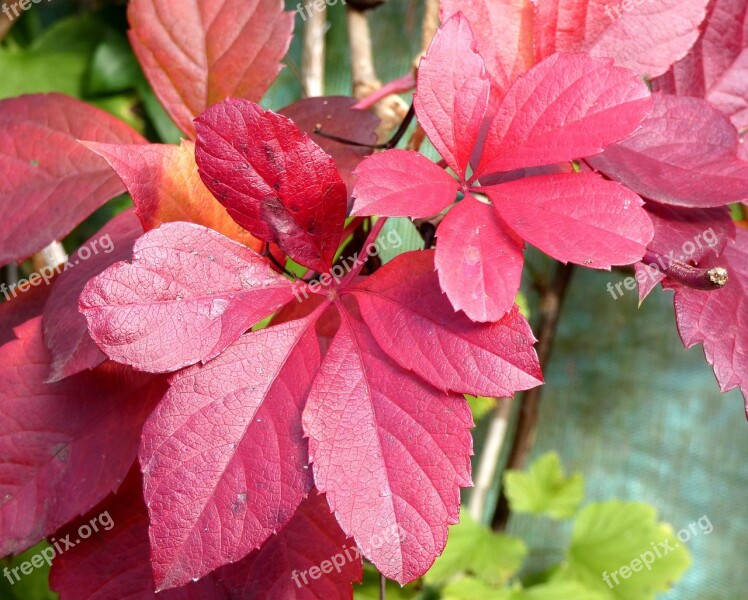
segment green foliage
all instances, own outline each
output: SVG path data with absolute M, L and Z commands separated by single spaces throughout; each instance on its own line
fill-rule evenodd
M 511 470 L 506 472 L 504 478 L 506 492 L 512 511 L 519 513 L 526 513 L 548 516 L 555 519 L 566 519 L 572 517 L 576 512 L 584 497 L 584 478 L 579 472 L 566 478 L 558 454 L 551 452 L 539 458 L 526 473 Z
M 5 576 L 0 576 L 0 599 L 5 600 L 56 600 L 58 595 L 50 591 L 47 582 L 50 568 L 44 563 L 42 567 L 36 568 L 28 575 L 22 575 L 20 571 L 16 571 L 20 577 L 20 581 L 16 581 L 11 572 L 10 576 L 14 581 L 12 585 Z M 6 568 L 12 569 L 19 566 L 25 562 L 30 562 L 32 558 L 40 554 L 43 549 L 50 546 L 45 541 L 12 559 L 0 560 L 0 573 Z
M 581 511 L 576 519 L 566 563 L 557 575 L 558 579 L 578 581 L 605 594 L 605 598 L 620 600 L 642 600 L 653 599 L 657 593 L 668 589 L 686 571 L 691 561 L 689 552 L 679 541 L 668 524 L 658 522 L 655 509 L 647 504 L 614 500 L 606 502 L 589 504 Z M 611 574 L 610 584 L 603 580 L 604 573 Z
M 467 572 L 477 576 L 480 580 L 488 584 L 499 585 L 506 583 L 513 574 L 517 572 L 527 554 L 527 547 L 523 541 L 511 536 L 495 533 L 482 525 L 473 521 L 469 514 L 464 509 L 461 513 L 460 523 L 450 529 L 449 542 L 442 556 L 438 558 L 431 569 L 424 578 L 428 584 L 440 584 L 445 583 L 460 573 Z

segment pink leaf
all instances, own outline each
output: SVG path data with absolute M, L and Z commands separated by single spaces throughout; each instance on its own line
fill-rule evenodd
M 44 309 L 43 326 L 45 344 L 53 356 L 48 382 L 55 382 L 85 370 L 94 368 L 108 358 L 101 352 L 89 335 L 86 319 L 79 311 L 79 297 L 88 281 L 116 262 L 131 257 L 134 241 L 143 234 L 142 226 L 133 212 L 129 211 L 114 218 L 92 238 L 70 257 L 67 269 L 56 279 Z
M 135 244 L 132 264 L 120 261 L 87 283 L 80 299 L 80 308 L 86 317 L 91 335 L 98 345 L 110 358 L 148 372 L 168 372 L 215 357 L 253 325 L 273 312 L 292 296 L 290 282 L 270 268 L 269 263 L 251 250 L 213 231 L 197 225 L 177 222 L 169 223 L 144 235 Z
M 744 0 L 713 0 L 700 38 L 685 58 L 674 65 L 671 71 L 653 81 L 653 89 L 667 93 L 704 98 L 729 117 L 737 128 L 742 130 L 748 127 L 748 9 Z
M 671 65 L 685 56 L 698 37 L 700 24 L 705 17 L 708 0 L 611 1 L 607 0 L 545 0 L 537 3 L 535 23 L 535 44 L 537 61 L 557 52 L 576 52 L 585 51 L 594 56 L 612 58 L 619 64 L 649 77 L 656 77 L 666 72 Z
M 3 216 L 3 226 L 0 235 L 0 265 L 26 258 L 55 240 L 61 239 L 93 212 L 107 201 L 123 192 L 124 187 L 105 161 L 80 144 L 77 140 L 138 144 L 146 142 L 137 132 L 107 113 L 80 101 L 60 94 L 24 96 L 0 101 L 0 212 Z
M 748 163 L 737 159 L 738 133 L 728 119 L 706 102 L 699 99 L 655 94 L 652 111 L 642 124 L 642 128 L 628 139 L 607 148 L 603 154 L 588 160 L 591 165 L 645 197 L 670 204 L 694 207 L 713 207 L 748 198 Z
M 371 112 L 352 108 L 357 102 L 354 98 L 344 97 L 313 97 L 300 100 L 279 110 L 279 113 L 291 119 L 302 131 L 306 133 L 327 153 L 333 157 L 341 178 L 345 181 L 350 197 L 356 180 L 354 171 L 364 158 L 373 152 L 370 148 L 351 145 L 315 134 L 318 129 L 323 133 L 364 144 L 376 144 L 377 140 L 376 130 L 380 120 Z
M 363 161 L 356 171 L 358 179 L 354 192 L 354 205 L 351 215 L 408 216 L 414 218 L 423 218 L 436 215 L 455 201 L 460 184 L 451 176 L 420 153 L 405 150 L 393 149 L 372 156 Z
M 562 162 L 598 154 L 608 145 L 623 139 L 635 131 L 650 108 L 650 95 L 646 85 L 627 69 L 613 66 L 612 61 L 604 59 L 595 59 L 582 55 L 555 54 L 542 62 L 515 81 L 508 91 L 490 126 L 480 162 L 476 170 L 475 178 L 495 172 Z
M 259 101 L 281 70 L 281 61 L 290 45 L 295 13 L 284 12 L 282 0 L 258 0 L 248 4 L 242 0 L 214 0 L 191 2 L 180 0 L 135 0 L 128 5 L 130 42 L 156 95 L 181 130 L 194 138 L 193 119 L 210 106 L 233 96 Z
M 700 267 L 720 266 L 728 268 L 729 280 L 723 288 L 712 291 L 702 291 L 680 286 L 676 291 L 674 303 L 679 333 L 686 349 L 702 342 L 707 362 L 712 365 L 721 390 L 726 391 L 739 386 L 748 404 L 748 305 L 748 231 L 739 227 L 735 240 L 728 244 L 720 258 L 709 257 Z
M 459 507 L 459 488 L 470 485 L 471 415 L 463 396 L 444 394 L 412 377 L 384 354 L 363 324 L 349 310 L 341 315 L 341 326 L 326 355 L 309 396 L 303 419 L 313 464 L 316 487 L 327 494 L 328 501 L 344 531 L 353 536 L 365 556 L 371 560 L 384 575 L 401 583 L 409 582 L 424 574 L 445 546 L 448 524 L 457 522 Z
M 256 237 L 268 242 L 275 242 L 292 258 L 303 265 L 321 272 L 328 271 L 339 244 L 346 212 L 347 194 L 345 185 L 337 172 L 333 159 L 297 128 L 292 121 L 248 101 L 230 100 L 209 109 L 196 120 L 197 134 L 196 158 L 203 181 L 236 221 Z
M 438 241 L 435 258 L 440 284 L 456 310 L 463 310 L 472 321 L 499 321 L 513 306 L 520 284 L 523 261 L 523 242 L 508 231 L 495 210 L 487 204 L 468 196 L 449 211 L 437 230 Z
M 259 549 L 240 562 L 220 569 L 215 575 L 231 593 L 231 598 L 261 598 L 265 600 L 353 600 L 352 581 L 360 582 L 363 574 L 362 562 L 353 540 L 346 537 L 330 511 L 324 496 L 313 491 L 311 496 L 302 502 L 290 521 L 277 535 L 273 536 Z
M 163 394 L 165 386 L 163 379 L 133 372 L 109 363 L 92 372 L 71 377 L 59 383 L 44 385 L 50 366 L 50 356 L 43 344 L 40 317 L 17 328 L 18 339 L 0 347 L 0 387 L 3 391 L 0 401 L 0 455 L 3 459 L 0 468 L 0 556 L 20 552 L 35 544 L 77 516 L 87 511 L 120 485 L 136 457 L 142 424 Z
M 109 497 L 85 515 L 55 534 L 62 553 L 54 557 L 50 574 L 50 588 L 59 594 L 61 600 L 105 600 L 126 598 L 136 600 L 230 600 L 225 590 L 212 576 L 178 589 L 156 594 L 150 559 L 150 546 L 148 538 L 148 515 L 142 495 L 142 483 L 139 471 L 134 467 L 115 495 Z M 92 521 L 99 530 L 70 549 L 65 550 L 65 538 L 72 541 L 76 540 L 80 526 L 91 528 Z
M 606 180 L 595 174 L 576 173 L 530 177 L 482 189 L 489 197 L 507 225 L 528 242 L 558 260 L 600 269 L 609 269 L 613 265 L 631 264 L 641 259 L 653 235 L 653 228 L 640 198 L 622 185 Z
M 312 485 L 311 473 L 305 468 L 309 459 L 301 425 L 301 415 L 307 393 L 319 367 L 320 357 L 313 316 L 245 335 L 207 365 L 197 365 L 172 377 L 168 394 L 144 427 L 141 455 L 147 504 L 151 518 L 150 533 L 156 582 L 159 590 L 180 586 L 223 565 L 240 560 L 286 524 Z
M 441 0 L 441 17 L 443 23 L 460 10 L 468 21 L 477 41 L 477 48 L 484 62 L 492 83 L 491 102 L 500 100 L 513 81 L 531 67 L 534 63 L 532 28 L 534 7 L 530 0 Z
M 460 12 L 447 21 L 437 32 L 426 54 L 422 59 L 418 71 L 418 82 L 414 102 L 418 120 L 434 146 L 459 178 L 463 178 L 485 114 L 490 90 L 490 85 L 483 61 L 477 50 L 475 39 L 466 18 Z
M 363 317 L 381 348 L 403 368 L 414 371 L 427 382 L 442 390 L 496 397 L 511 397 L 517 391 L 533 388 L 542 383 L 542 375 L 533 344 L 535 340 L 529 325 L 516 306 L 497 323 L 475 324 L 461 313 L 456 313 L 440 288 L 434 265 L 434 251 L 401 254 L 362 283 L 350 289 L 354 294 Z

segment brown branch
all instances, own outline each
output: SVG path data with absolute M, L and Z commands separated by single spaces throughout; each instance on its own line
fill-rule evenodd
M 542 371 L 546 371 L 549 363 L 564 298 L 566 294 L 573 271 L 573 264 L 564 265 L 559 263 L 552 282 L 541 296 L 539 310 L 538 339 L 537 352 Z M 540 402 L 543 386 L 539 386 L 526 392 L 523 396 L 516 428 L 506 469 L 523 469 L 534 444 L 537 428 Z M 510 514 L 508 501 L 502 488 L 492 522 L 492 528 L 496 531 L 503 531 L 506 527 Z

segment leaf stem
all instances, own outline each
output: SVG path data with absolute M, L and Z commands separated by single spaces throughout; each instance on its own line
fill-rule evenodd
M 387 220 L 387 217 L 380 217 L 374 224 L 365 241 L 360 252 L 360 256 L 352 269 L 341 282 L 338 287 L 342 289 L 348 285 L 357 277 L 367 261 L 369 256 L 369 251 L 376 243 L 377 238 Z

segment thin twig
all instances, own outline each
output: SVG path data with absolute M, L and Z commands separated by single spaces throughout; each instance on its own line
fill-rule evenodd
M 494 410 L 486 439 L 484 444 L 479 463 L 474 487 L 471 492 L 468 507 L 469 512 L 474 521 L 481 522 L 484 514 L 487 497 L 493 486 L 501 452 L 505 441 L 513 400 L 512 398 L 498 399 L 499 403 Z
M 379 596 L 380 600 L 386 600 L 386 582 L 387 580 L 384 574 L 380 573 L 380 591 Z
M 303 47 L 301 71 L 301 81 L 307 97 L 316 97 L 324 95 L 325 64 L 325 36 L 327 25 L 326 3 L 322 3 L 319 8 L 316 0 L 305 0 L 306 9 L 304 14 L 308 15 L 304 25 L 303 36 Z
M 537 350 L 540 365 L 544 373 L 547 369 L 558 325 L 560 313 L 573 271 L 573 264 L 564 265 L 559 263 L 552 282 L 540 298 Z M 516 428 L 506 469 L 523 469 L 534 444 L 539 414 L 539 407 L 543 386 L 538 386 L 526 392 L 523 396 Z M 503 531 L 506 527 L 510 514 L 507 500 L 502 488 L 492 522 L 492 528 L 497 531 Z

